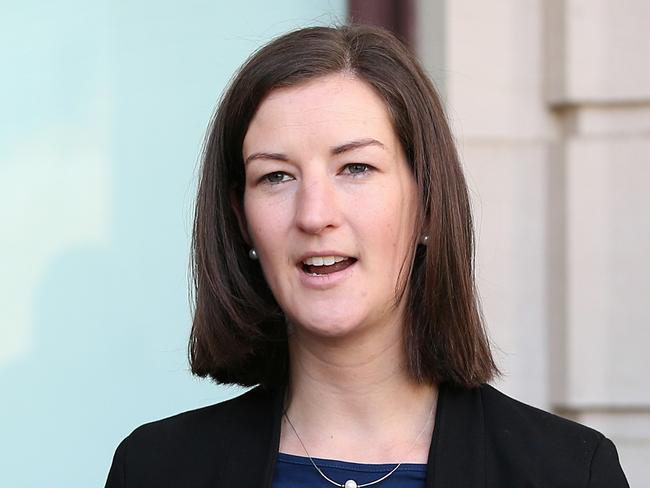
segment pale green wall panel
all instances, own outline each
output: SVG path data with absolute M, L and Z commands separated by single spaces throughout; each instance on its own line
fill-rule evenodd
M 217 100 L 231 74 L 253 49 L 277 34 L 300 25 L 337 23 L 345 19 L 345 1 L 273 1 L 269 2 L 29 1 L 0 3 L 0 293 L 0 487 L 102 487 L 116 443 L 140 423 L 212 403 L 235 393 L 192 378 L 187 371 L 186 344 L 190 321 L 187 293 L 188 249 L 197 160 L 204 131 Z

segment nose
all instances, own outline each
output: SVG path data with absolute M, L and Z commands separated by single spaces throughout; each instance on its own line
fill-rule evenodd
M 296 224 L 299 229 L 306 233 L 316 235 L 323 233 L 328 229 L 338 227 L 341 223 L 342 217 L 339 199 L 335 184 L 330 178 L 323 176 L 316 178 L 312 178 L 308 181 L 304 180 L 298 193 L 296 201 L 295 218 Z

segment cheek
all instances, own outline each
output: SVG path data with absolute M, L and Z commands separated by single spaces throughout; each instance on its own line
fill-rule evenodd
M 262 201 L 250 199 L 244 199 L 244 211 L 248 233 L 251 239 L 253 247 L 257 250 L 262 268 L 268 280 L 272 281 L 277 273 L 277 268 L 286 262 L 286 238 L 287 232 L 281 206 L 274 206 Z
M 381 247 L 383 264 L 386 268 L 390 265 L 391 282 L 398 276 L 414 248 L 414 233 L 416 222 L 416 207 L 413 196 L 415 192 L 409 194 L 405 191 L 396 194 L 377 210 L 377 214 L 374 221 L 378 225 L 374 236 Z
M 244 213 L 246 221 L 247 230 L 251 240 L 251 245 L 259 252 L 257 253 L 263 252 L 264 243 L 269 241 L 272 237 L 268 235 L 273 230 L 264 223 L 268 221 L 264 211 L 264 206 L 253 200 L 244 198 Z
M 405 187 L 402 192 L 400 187 L 396 188 L 392 187 L 392 191 L 385 191 L 382 199 L 377 199 L 375 204 L 369 210 L 367 219 L 379 240 L 395 251 L 407 245 L 411 241 L 415 224 L 417 207 L 413 196 L 417 190 Z

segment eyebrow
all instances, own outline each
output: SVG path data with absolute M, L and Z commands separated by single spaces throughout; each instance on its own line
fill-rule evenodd
M 257 152 L 250 155 L 245 159 L 244 164 L 247 165 L 250 161 L 255 160 L 271 160 L 287 162 L 289 161 L 289 158 L 285 155 L 281 153 Z
M 377 140 L 372 138 L 366 138 L 364 139 L 354 140 L 331 148 L 330 151 L 332 155 L 339 155 L 346 152 L 369 146 L 377 146 L 385 150 L 384 144 Z M 289 157 L 283 153 L 263 152 L 255 152 L 247 157 L 245 160 L 245 165 L 254 160 L 271 160 L 287 162 L 289 161 Z
M 381 142 L 375 139 L 369 138 L 364 139 L 356 140 L 348 142 L 338 146 L 331 148 L 331 155 L 338 155 L 343 153 L 349 151 L 369 146 L 376 146 L 380 147 L 384 149 L 386 147 Z

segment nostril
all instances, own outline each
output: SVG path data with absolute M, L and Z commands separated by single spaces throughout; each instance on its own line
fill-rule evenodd
M 341 214 L 336 193 L 336 189 L 329 183 L 325 182 L 320 182 L 306 185 L 301 189 L 299 197 L 296 202 L 296 225 L 305 232 L 311 234 L 319 234 L 329 227 L 336 227 L 340 224 Z

